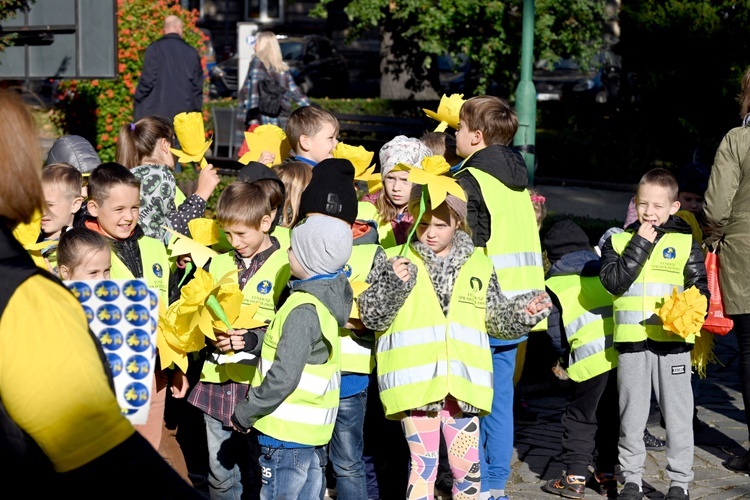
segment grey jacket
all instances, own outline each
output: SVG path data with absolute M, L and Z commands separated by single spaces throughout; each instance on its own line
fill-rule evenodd
M 297 307 L 291 311 L 283 325 L 273 364 L 260 385 L 249 389 L 247 400 L 239 403 L 235 409 L 232 421 L 243 430 L 250 428 L 261 417 L 271 413 L 292 393 L 299 383 L 305 364 L 324 364 L 329 356 L 329 349 L 324 340 L 317 314 L 314 306 L 306 304 Z M 342 272 L 331 278 L 317 278 L 290 282 L 291 293 L 308 293 L 316 297 L 328 308 L 340 327 L 346 326 L 351 311 L 353 292 L 347 278 Z M 259 355 L 263 342 L 259 342 L 254 353 Z

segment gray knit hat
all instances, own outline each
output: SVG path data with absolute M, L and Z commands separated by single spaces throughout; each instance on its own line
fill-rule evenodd
M 418 139 L 400 135 L 383 145 L 379 153 L 381 169 L 381 176 L 384 178 L 398 163 L 402 163 L 416 167 L 421 168 L 421 163 L 424 158 L 432 155 L 431 150 Z
M 291 230 L 291 248 L 304 271 L 311 277 L 323 274 L 332 274 L 343 268 L 350 258 L 352 249 L 352 231 L 349 225 L 341 219 L 323 215 L 312 215 L 303 220 Z

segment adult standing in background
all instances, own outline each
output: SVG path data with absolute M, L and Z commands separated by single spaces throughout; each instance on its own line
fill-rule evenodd
M 740 369 L 746 424 L 750 425 L 750 298 L 750 210 L 750 68 L 742 79 L 742 89 L 739 99 L 743 121 L 742 126 L 731 129 L 724 137 L 717 152 L 705 196 L 707 221 L 716 227 L 704 240 L 707 244 L 717 243 L 721 258 L 720 281 L 725 312 L 734 320 L 734 329 L 739 347 Z M 739 457 L 732 457 L 723 464 L 731 470 L 746 473 L 750 472 L 750 451 Z
M 183 40 L 183 24 L 180 18 L 174 15 L 168 15 L 164 22 L 164 36 L 149 45 L 145 53 L 142 73 L 134 95 L 134 122 L 146 116 L 153 115 L 161 116 L 172 123 L 174 116 L 182 112 L 201 111 L 203 102 L 203 82 L 204 76 L 198 51 Z

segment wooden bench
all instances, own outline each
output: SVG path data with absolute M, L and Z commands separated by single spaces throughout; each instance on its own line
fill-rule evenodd
M 399 135 L 418 138 L 435 127 L 436 122 L 427 117 L 421 118 L 386 116 L 360 115 L 333 113 L 339 122 L 341 140 L 351 145 L 361 145 L 368 149 L 377 152 L 382 145 Z

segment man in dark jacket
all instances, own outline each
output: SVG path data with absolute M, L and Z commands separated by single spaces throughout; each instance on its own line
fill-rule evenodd
M 198 51 L 186 43 L 182 38 L 183 24 L 179 17 L 170 14 L 164 21 L 164 36 L 150 45 L 145 51 L 143 70 L 134 97 L 134 120 L 151 115 L 161 116 L 172 122 L 175 115 L 184 112 L 198 111 L 202 110 L 203 92 L 203 71 Z

